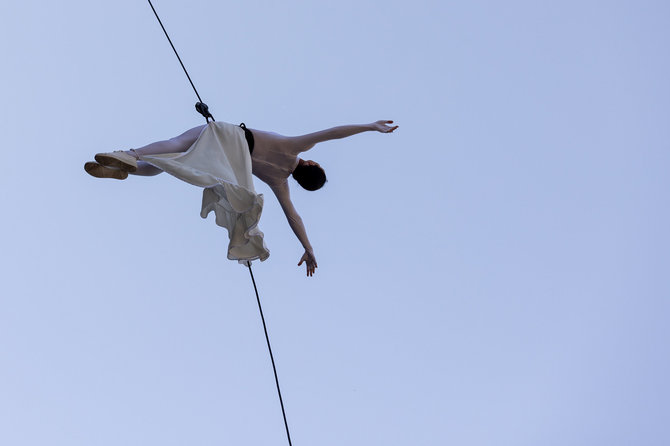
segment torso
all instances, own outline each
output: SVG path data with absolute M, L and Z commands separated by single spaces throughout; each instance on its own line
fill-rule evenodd
M 251 157 L 252 161 L 252 173 L 267 184 L 271 186 L 276 186 L 284 182 L 297 166 L 298 162 L 297 152 L 293 154 L 287 142 L 288 138 L 280 134 L 251 129 L 254 137 L 254 149 Z

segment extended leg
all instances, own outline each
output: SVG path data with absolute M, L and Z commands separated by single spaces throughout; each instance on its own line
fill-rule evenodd
M 163 171 L 145 162 L 139 160 L 140 155 L 154 155 L 168 153 L 178 153 L 187 151 L 191 145 L 195 142 L 205 127 L 205 124 L 188 130 L 180 135 L 170 139 L 149 144 L 140 148 L 126 151 L 120 151 L 96 154 L 95 158 L 96 162 L 87 162 L 84 167 L 86 171 L 94 177 L 103 178 L 108 178 L 125 179 L 129 173 L 144 176 L 150 176 L 157 175 Z
M 168 140 L 155 142 L 134 150 L 141 155 L 151 155 L 169 153 L 175 153 L 184 152 L 195 142 L 206 125 L 202 125 L 188 130 L 180 135 Z M 127 153 L 134 156 L 132 152 L 128 151 Z
M 137 161 L 137 170 L 130 174 L 141 176 L 154 176 L 159 174 L 163 172 L 162 170 L 148 163 L 141 161 Z
M 202 125 L 186 131 L 180 135 L 168 140 L 155 142 L 131 151 L 125 151 L 130 155 L 137 158 L 137 154 L 142 155 L 153 155 L 167 153 L 174 153 L 185 152 L 195 142 L 206 125 Z M 131 174 L 143 176 L 150 176 L 157 175 L 163 171 L 145 162 L 138 161 L 137 166 L 137 170 Z

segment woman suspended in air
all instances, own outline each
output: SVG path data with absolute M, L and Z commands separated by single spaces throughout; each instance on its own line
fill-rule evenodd
M 290 198 L 288 177 L 292 176 L 303 188 L 312 191 L 320 189 L 326 182 L 325 171 L 317 162 L 300 158 L 300 154 L 311 149 L 319 142 L 347 137 L 367 131 L 392 132 L 399 126 L 391 126 L 393 121 L 381 120 L 370 124 L 340 126 L 300 136 L 288 137 L 273 133 L 220 122 L 214 122 L 193 128 L 174 138 L 153 143 L 137 149 L 96 154 L 94 162 L 86 162 L 85 171 L 97 178 L 125 179 L 129 175 L 153 176 L 165 171 L 189 183 L 206 188 L 203 199 L 203 218 L 212 210 L 216 210 L 217 224 L 228 228 L 231 241 L 228 257 L 235 260 L 264 259 L 269 255 L 262 241 L 262 233 L 255 228 L 262 206 L 262 197 L 256 211 L 249 211 L 258 200 L 249 172 L 267 184 L 274 193 L 293 231 L 305 250 L 298 264 L 306 263 L 306 274 L 311 277 L 318 265 L 303 223 Z M 253 242 L 254 234 L 260 234 L 259 241 Z

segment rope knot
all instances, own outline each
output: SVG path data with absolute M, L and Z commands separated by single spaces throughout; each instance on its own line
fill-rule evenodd
M 212 115 L 209 111 L 207 104 L 206 104 L 202 102 L 197 102 L 195 105 L 196 110 L 204 117 L 208 123 L 210 118 L 214 121 L 214 117 Z

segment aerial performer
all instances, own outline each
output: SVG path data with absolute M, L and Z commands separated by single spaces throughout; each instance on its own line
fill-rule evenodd
M 326 183 L 326 172 L 317 162 L 299 157 L 320 142 L 348 137 L 368 130 L 391 134 L 398 126 L 392 126 L 393 121 L 381 120 L 373 123 L 360 125 L 345 125 L 299 136 L 289 137 L 270 132 L 247 128 L 244 124 L 236 125 L 218 121 L 195 127 L 171 139 L 152 143 L 140 148 L 95 154 L 95 162 L 85 162 L 85 171 L 97 178 L 127 179 L 128 175 L 152 176 L 166 172 L 184 181 L 204 188 L 201 217 L 205 217 L 213 210 L 216 215 L 216 223 L 228 229 L 230 240 L 227 258 L 244 262 L 257 259 L 265 260 L 270 254 L 257 227 L 263 204 L 263 196 L 255 193 L 251 173 L 266 183 L 274 193 L 293 231 L 305 250 L 297 266 L 306 263 L 306 274 L 311 277 L 318 265 L 302 220 L 291 201 L 288 179 L 291 175 L 305 190 L 316 191 Z

